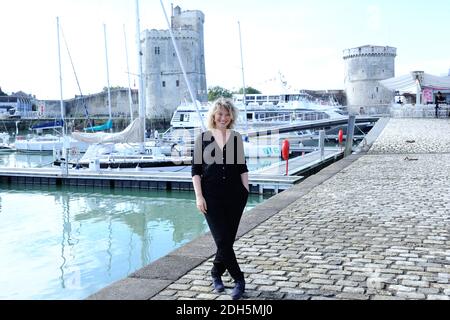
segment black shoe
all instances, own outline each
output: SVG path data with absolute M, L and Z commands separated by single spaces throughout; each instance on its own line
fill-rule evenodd
M 212 278 L 214 289 L 215 292 L 219 293 L 223 292 L 225 288 L 223 283 L 221 277 L 212 277 Z
M 238 280 L 235 282 L 235 286 L 233 289 L 231 294 L 231 298 L 234 300 L 237 300 L 241 298 L 242 297 L 245 290 L 245 281 L 243 280 Z

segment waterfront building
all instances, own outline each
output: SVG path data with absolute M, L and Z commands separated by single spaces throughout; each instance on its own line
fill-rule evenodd
M 105 89 L 104 91 L 98 93 L 81 96 L 78 95 L 71 99 L 64 100 L 65 114 L 68 117 L 76 117 L 81 118 L 87 115 L 95 117 L 107 117 L 109 112 L 108 109 L 108 95 Z M 115 88 L 111 90 L 111 109 L 113 117 L 121 117 L 130 118 L 130 110 L 128 94 L 128 88 Z M 40 100 L 38 103 L 38 109 L 42 117 L 59 118 L 61 114 L 60 107 L 60 100 Z M 134 118 L 138 117 L 138 93 L 136 89 L 132 89 L 132 107 Z
M 0 96 L 0 118 L 4 119 L 13 118 L 18 118 L 26 116 L 30 116 L 33 112 L 35 107 L 34 101 L 34 97 L 31 96 L 22 92 L 18 92 L 8 96 Z

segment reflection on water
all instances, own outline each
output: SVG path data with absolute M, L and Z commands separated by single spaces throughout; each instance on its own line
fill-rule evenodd
M 60 187 L 23 188 L 0 186 L 0 270 L 0 299 L 82 299 L 113 282 L 124 278 L 129 274 L 206 232 L 208 228 L 203 217 L 195 208 L 195 195 L 191 192 L 149 191 L 105 190 L 90 188 L 82 189 L 58 188 Z M 251 195 L 249 199 L 247 210 L 265 199 Z

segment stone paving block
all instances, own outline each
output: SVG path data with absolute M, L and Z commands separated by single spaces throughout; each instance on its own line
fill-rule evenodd
M 428 288 L 430 285 L 430 283 L 426 281 L 420 281 L 408 280 L 405 280 L 401 281 L 401 283 L 402 285 L 407 286 L 419 288 Z
M 296 287 L 298 283 L 290 281 L 277 281 L 275 284 L 275 286 L 282 288 L 294 288 Z
M 413 299 L 417 300 L 420 299 L 424 299 L 426 298 L 425 294 L 421 293 L 412 292 L 400 291 L 395 294 L 395 295 L 403 298 L 409 299 Z
M 160 292 L 170 284 L 170 281 L 164 280 L 127 278 L 120 281 L 116 282 L 94 294 L 88 297 L 87 300 L 147 300 L 151 298 Z
M 213 292 L 213 290 L 212 286 L 196 286 L 194 285 L 190 287 L 189 290 L 206 293 Z
M 375 300 L 405 300 L 405 298 L 394 296 L 377 295 L 375 295 L 370 299 Z
M 363 294 L 365 293 L 365 289 L 364 288 L 350 287 L 344 287 L 342 291 L 345 293 L 356 294 Z
M 329 291 L 334 291 L 338 292 L 342 291 L 343 287 L 344 286 L 334 285 L 325 285 L 321 287 L 320 290 Z
M 310 300 L 311 298 L 311 296 L 304 294 L 300 294 L 288 293 L 284 296 L 284 300 Z
M 166 256 L 157 260 L 151 264 L 137 271 L 130 275 L 130 277 L 139 278 L 155 279 L 170 280 L 176 280 L 189 271 L 197 266 L 204 261 L 204 259 L 195 257 L 166 255 Z
M 389 291 L 398 292 L 414 292 L 418 289 L 415 287 L 400 285 L 390 285 L 387 287 Z
M 306 283 L 299 283 L 299 288 L 307 290 L 318 289 L 322 286 L 318 284 Z
M 323 285 L 330 285 L 334 284 L 334 280 L 325 279 L 317 278 L 312 278 L 310 282 L 310 283 L 314 284 Z
M 283 300 L 286 295 L 285 293 L 277 292 L 273 292 L 273 290 L 268 290 L 270 291 L 262 291 L 260 295 L 258 297 L 259 299 L 270 300 Z
M 193 286 L 189 284 L 181 284 L 178 282 L 176 283 L 172 283 L 168 288 L 169 290 L 176 291 L 184 291 L 188 290 Z
M 173 295 L 171 296 L 160 294 L 159 294 L 155 296 L 150 299 L 151 300 L 177 300 L 180 298 L 178 297 Z
M 450 297 L 446 295 L 428 295 L 427 298 L 427 300 L 450 300 Z
M 198 293 L 194 291 L 179 291 L 177 294 L 177 295 L 180 299 L 184 299 L 187 300 L 187 298 L 194 298 L 199 295 L 198 294 Z
M 417 291 L 418 293 L 422 293 L 426 295 L 433 295 L 438 294 L 441 290 L 437 288 L 418 288 Z
M 318 289 L 311 289 L 313 290 L 308 290 L 307 289 L 306 294 L 313 296 L 330 297 L 335 297 L 337 292 L 333 291 L 322 290 Z
M 291 294 L 294 295 L 304 295 L 305 293 L 305 291 L 297 288 L 284 287 L 280 287 L 280 293 L 285 293 L 289 295 Z
M 271 279 L 269 277 L 265 279 L 261 278 L 254 279 L 252 283 L 254 284 L 261 285 L 265 285 L 269 286 L 274 284 L 275 282 L 275 281 Z
M 218 295 L 216 294 L 210 294 L 203 293 L 199 294 L 196 298 L 196 299 L 203 300 L 214 300 L 218 298 Z
M 351 293 L 341 293 L 336 295 L 336 298 L 340 299 L 353 300 L 369 300 L 369 296 L 361 294 Z

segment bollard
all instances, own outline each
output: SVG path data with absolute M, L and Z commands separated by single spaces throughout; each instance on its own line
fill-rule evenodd
M 325 137 L 325 130 L 320 130 L 319 133 L 319 146 L 320 154 L 320 158 L 322 161 L 324 157 L 324 153 Z
M 347 130 L 347 136 L 345 149 L 344 153 L 344 157 L 351 155 L 352 151 L 353 142 L 353 138 L 355 125 L 355 119 L 356 119 L 355 115 L 350 115 L 349 118 Z

